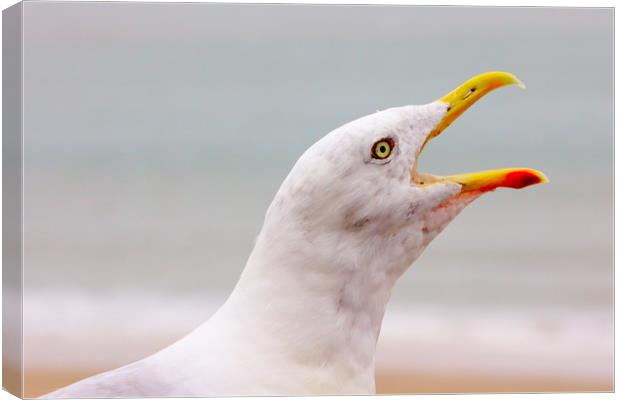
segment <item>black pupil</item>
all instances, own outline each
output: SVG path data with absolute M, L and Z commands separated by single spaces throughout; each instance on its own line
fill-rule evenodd
M 381 145 L 379 149 L 380 153 L 383 153 L 387 151 L 385 150 L 387 150 L 385 145 Z

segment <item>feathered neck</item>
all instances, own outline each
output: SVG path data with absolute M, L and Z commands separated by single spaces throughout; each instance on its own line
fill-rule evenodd
M 375 350 L 385 309 L 395 282 L 398 276 L 383 269 L 364 264 L 359 255 L 371 249 L 344 249 L 336 255 L 328 251 L 332 246 L 322 246 L 322 242 L 338 243 L 335 237 L 314 238 L 313 244 L 291 232 L 285 237 L 278 233 L 276 238 L 268 229 L 261 233 L 239 282 L 222 310 L 238 320 L 252 333 L 252 339 L 258 347 L 270 352 L 279 360 L 307 367 L 310 374 L 332 371 L 333 378 L 326 376 L 320 379 L 347 380 L 351 382 L 353 393 L 374 393 Z M 355 257 L 348 257 L 349 252 L 357 252 Z

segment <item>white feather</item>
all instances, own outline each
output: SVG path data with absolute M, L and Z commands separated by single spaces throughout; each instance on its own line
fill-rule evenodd
M 144 360 L 92 377 L 51 393 L 45 397 L 216 396 L 267 395 L 370 394 L 375 392 L 375 349 L 385 309 L 395 282 L 435 236 L 468 202 L 455 202 L 439 211 L 435 208 L 460 190 L 459 184 L 443 183 L 421 188 L 411 184 L 411 168 L 425 139 L 446 112 L 446 104 L 436 102 L 423 106 L 408 106 L 381 111 L 344 125 L 325 136 L 302 155 L 280 188 L 266 214 L 264 224 L 238 284 L 228 299 L 215 315 L 183 339 Z M 374 142 L 386 137 L 394 138 L 396 146 L 387 162 L 371 158 L 370 150 Z

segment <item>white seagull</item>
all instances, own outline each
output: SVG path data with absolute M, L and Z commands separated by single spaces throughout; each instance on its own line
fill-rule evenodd
M 266 213 L 264 224 L 238 283 L 228 299 L 212 317 L 182 339 L 145 359 L 83 380 L 48 394 L 48 398 L 307 395 L 375 393 L 375 351 L 385 309 L 396 281 L 409 267 L 438 233 L 467 205 L 482 194 L 500 187 L 519 188 L 548 181 L 543 174 L 533 169 L 513 168 L 446 176 L 439 176 L 418 172 L 416 166 L 420 153 L 428 141 L 439 134 L 470 106 L 491 90 L 506 85 L 524 86 L 514 75 L 503 72 L 488 72 L 472 78 L 441 99 L 425 105 L 390 108 L 355 120 L 332 131 L 309 148 L 299 159 L 282 184 Z

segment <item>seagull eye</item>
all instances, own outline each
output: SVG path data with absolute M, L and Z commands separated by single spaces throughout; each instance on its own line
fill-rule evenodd
M 383 160 L 390 156 L 394 147 L 394 141 L 390 138 L 385 138 L 376 142 L 372 147 L 371 154 L 373 158 Z

